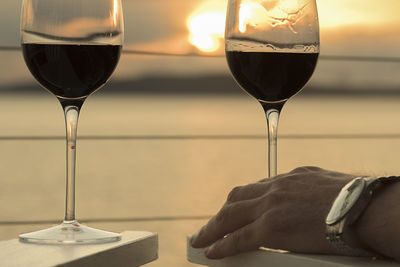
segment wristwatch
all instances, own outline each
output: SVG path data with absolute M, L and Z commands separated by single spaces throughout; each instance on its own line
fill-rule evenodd
M 396 181 L 400 181 L 400 177 L 396 176 L 391 176 L 389 177 L 381 177 L 377 178 L 371 177 L 359 177 L 354 179 L 345 185 L 335 200 L 326 219 L 326 238 L 332 245 L 342 252 L 348 255 L 369 257 L 376 256 L 366 245 L 362 244 L 361 240 L 357 237 L 351 226 L 356 222 L 368 205 L 371 200 L 374 193 L 385 183 Z

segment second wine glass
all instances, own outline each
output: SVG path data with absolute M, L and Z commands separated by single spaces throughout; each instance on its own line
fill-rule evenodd
M 123 42 L 124 31 L 121 0 L 23 0 L 21 18 L 21 43 L 25 62 L 32 74 L 39 83 L 57 97 L 64 111 L 66 127 L 66 205 L 64 221 L 60 225 L 47 229 L 20 235 L 20 240 L 25 242 L 42 243 L 72 244 L 83 243 L 101 243 L 121 240 L 119 234 L 100 230 L 81 225 L 75 218 L 75 179 L 76 145 L 78 118 L 82 106 L 87 97 L 106 83 L 115 69 L 119 60 Z
M 248 93 L 259 101 L 265 112 L 268 125 L 268 136 L 269 142 L 268 151 L 268 177 L 277 176 L 277 135 L 279 116 L 282 109 L 287 100 L 303 88 L 310 78 L 315 68 L 319 53 L 319 28 L 317 10 L 315 0 L 229 0 L 226 24 L 225 42 L 226 58 L 232 74 L 239 85 Z

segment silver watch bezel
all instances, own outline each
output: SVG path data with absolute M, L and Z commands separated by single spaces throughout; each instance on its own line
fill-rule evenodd
M 337 223 L 341 221 L 351 210 L 355 205 L 360 198 L 366 187 L 367 181 L 362 177 L 357 177 L 345 185 L 342 189 L 333 203 L 331 208 L 325 221 L 327 225 L 332 225 Z

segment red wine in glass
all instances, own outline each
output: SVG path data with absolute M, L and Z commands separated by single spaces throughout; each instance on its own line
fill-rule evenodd
M 303 88 L 312 75 L 316 65 L 318 57 L 318 53 L 290 53 L 268 52 L 256 52 L 226 51 L 227 61 L 233 76 L 239 85 L 247 92 L 258 100 L 273 102 L 280 102 L 288 99 L 294 95 Z
M 66 99 L 78 99 L 85 98 L 105 84 L 117 66 L 120 56 L 122 46 L 118 45 L 85 45 L 63 44 L 40 44 L 31 43 L 27 44 L 22 44 L 23 54 L 26 64 L 34 77 L 42 86 L 59 98 Z

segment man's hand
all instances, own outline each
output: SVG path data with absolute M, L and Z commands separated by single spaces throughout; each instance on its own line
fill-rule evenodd
M 226 203 L 216 215 L 192 237 L 191 242 L 192 246 L 198 248 L 207 247 L 206 256 L 213 259 L 221 258 L 242 252 L 264 247 L 287 250 L 295 252 L 308 253 L 322 253 L 337 254 L 336 250 L 329 244 L 325 237 L 325 218 L 334 200 L 343 186 L 356 176 L 321 169 L 316 167 L 300 167 L 286 174 L 282 174 L 272 178 L 268 178 L 256 183 L 234 188 L 229 194 Z

